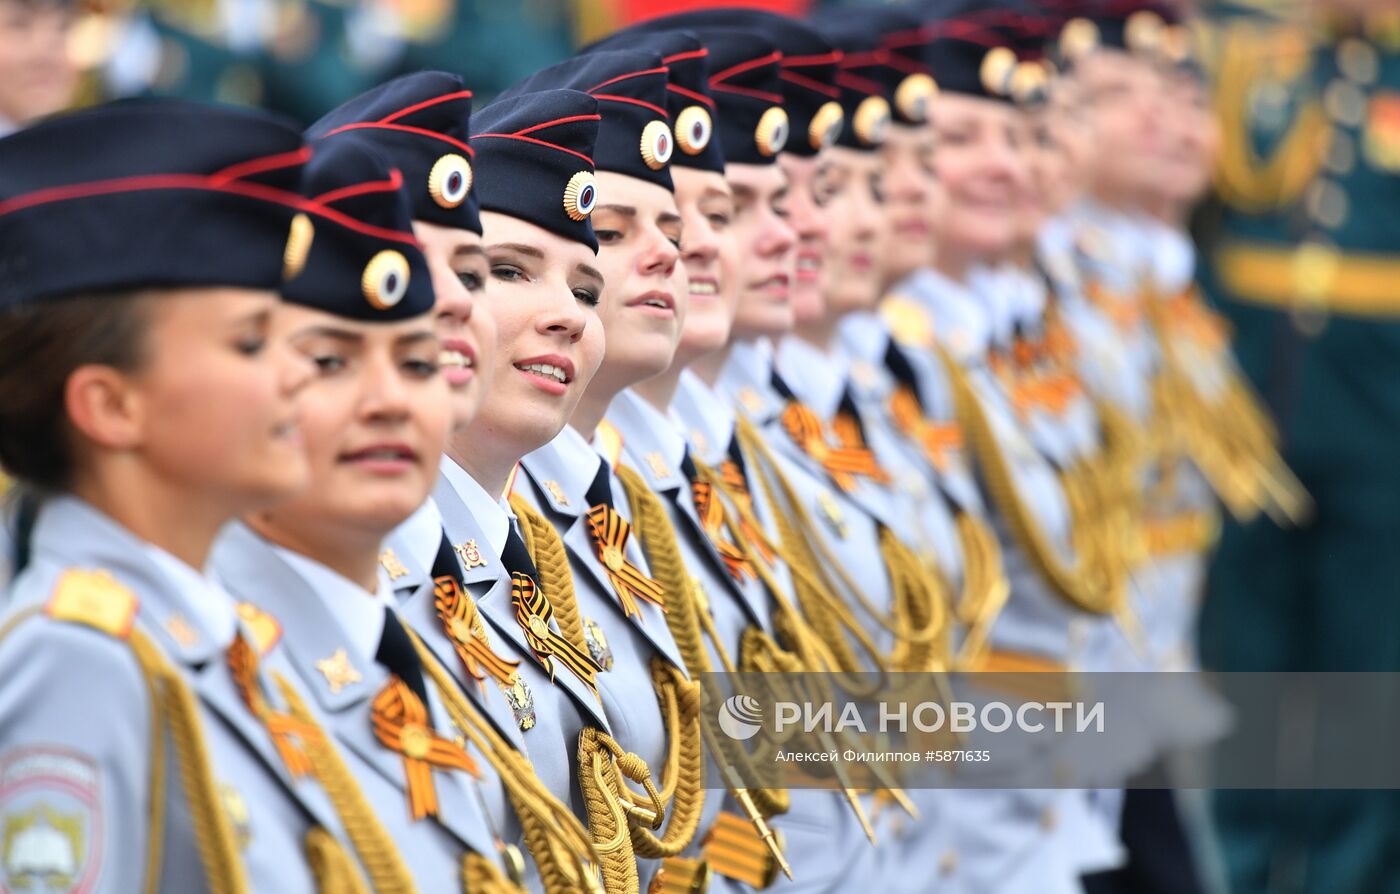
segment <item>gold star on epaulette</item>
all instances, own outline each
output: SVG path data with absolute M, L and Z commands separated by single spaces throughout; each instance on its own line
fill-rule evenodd
M 658 478 L 668 478 L 671 474 L 671 470 L 668 468 L 664 459 L 660 453 L 654 451 L 647 454 L 644 458 L 654 476 Z

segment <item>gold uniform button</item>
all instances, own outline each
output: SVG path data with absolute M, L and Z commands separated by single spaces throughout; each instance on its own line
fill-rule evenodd
M 1364 40 L 1355 37 L 1345 39 L 1338 45 L 1337 56 L 1338 67 L 1349 80 L 1361 85 L 1368 85 L 1375 82 L 1379 74 L 1379 56 L 1375 48 Z
M 452 638 L 458 642 L 464 644 L 470 641 L 472 633 L 469 627 L 461 618 L 452 618 L 449 623 L 449 632 Z
M 531 632 L 537 637 L 542 639 L 548 636 L 550 632 L 548 625 L 542 619 L 537 616 L 533 616 L 529 618 L 528 625 Z

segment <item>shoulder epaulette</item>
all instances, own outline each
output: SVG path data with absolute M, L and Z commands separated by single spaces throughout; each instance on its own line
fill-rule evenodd
M 104 570 L 72 568 L 65 571 L 59 578 L 45 608 L 46 614 L 57 620 L 83 624 L 123 640 L 130 636 L 140 600 L 135 593 Z
M 237 607 L 237 613 L 251 635 L 259 656 L 266 656 L 280 639 L 282 632 L 280 624 L 274 617 L 248 602 L 240 602 Z

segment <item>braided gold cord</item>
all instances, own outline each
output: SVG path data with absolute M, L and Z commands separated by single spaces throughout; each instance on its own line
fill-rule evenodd
M 508 879 L 494 863 L 483 855 L 470 851 L 463 855 L 462 866 L 462 894 L 525 894 L 525 889 Z
M 317 826 L 308 830 L 303 842 L 303 848 L 317 885 L 317 894 L 371 894 L 360 875 L 359 869 L 339 841 L 324 828 Z
M 369 879 L 371 887 L 376 894 L 416 894 L 417 889 L 395 842 L 381 823 L 354 776 L 329 739 L 320 728 L 295 687 L 282 674 L 274 672 L 272 676 L 293 717 L 300 722 L 318 730 L 317 734 L 302 743 L 313 770 L 331 802 Z
M 553 525 L 520 495 L 514 493 L 510 498 L 510 505 L 521 522 L 522 538 L 541 578 L 538 582 L 553 608 L 556 620 L 564 637 L 588 654 L 588 649 L 577 605 L 572 574 L 565 547 Z
M 935 351 L 947 374 L 953 393 L 956 410 L 982 469 L 991 497 L 1006 518 L 1012 533 L 1044 580 L 1065 600 L 1078 609 L 1095 614 L 1110 613 L 1124 599 L 1124 587 L 1107 587 L 1098 574 L 1103 570 L 1078 551 L 1073 566 L 1067 565 L 1040 527 L 1021 497 L 1008 461 L 1002 452 L 980 400 L 966 374 L 941 347 Z M 1073 481 L 1065 495 L 1073 503 L 1081 497 L 1077 487 Z
M 211 894 L 244 894 L 250 890 L 230 819 L 224 809 L 215 779 L 194 696 L 177 671 L 164 657 L 152 641 L 139 630 L 132 630 L 129 643 L 148 680 L 152 682 L 174 743 L 183 791 L 190 810 L 195 839 Z
M 459 686 L 413 630 L 409 635 L 452 720 L 499 776 L 521 824 L 526 845 L 537 863 L 546 894 L 567 894 L 583 890 L 592 879 L 592 864 L 599 862 L 587 832 L 573 813 L 544 786 L 527 758 L 511 745 L 462 693 Z
M 659 500 L 636 471 L 620 465 L 618 475 L 636 515 L 634 527 L 645 549 L 652 572 L 667 589 L 667 624 L 690 674 L 706 691 L 713 705 L 721 703 L 722 699 L 712 677 L 713 666 L 704 644 L 705 630 L 727 669 L 734 670 L 728 651 L 715 630 L 708 611 L 697 603 L 672 524 Z M 747 753 L 738 743 L 731 740 L 717 742 L 708 724 L 697 724 L 712 750 L 719 748 L 730 766 L 738 767 L 740 779 L 756 779 Z M 772 793 L 750 790 L 765 816 L 786 811 L 787 793 L 783 789 Z M 705 773 L 702 753 L 700 774 Z

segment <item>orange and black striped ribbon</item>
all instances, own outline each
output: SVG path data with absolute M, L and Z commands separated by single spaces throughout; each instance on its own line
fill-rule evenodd
M 754 571 L 744 552 L 729 540 L 725 532 L 725 511 L 722 502 L 717 498 L 711 485 L 707 482 L 697 480 L 691 483 L 693 501 L 703 529 L 723 561 L 729 574 L 740 583 L 754 575 Z
M 738 463 L 731 459 L 727 459 L 722 462 L 719 470 L 721 479 L 746 512 L 741 514 L 739 522 L 740 533 L 751 547 L 759 552 L 767 565 L 771 566 L 777 557 L 770 545 L 767 537 L 743 516 L 754 512 L 753 502 L 746 476 Z
M 590 655 L 550 628 L 553 609 L 547 597 L 530 576 L 519 572 L 511 572 L 512 598 L 516 611 L 516 619 L 537 658 L 553 678 L 554 669 L 552 659 L 556 657 L 597 696 L 596 676 L 602 669 Z
M 512 685 L 519 662 L 501 657 L 493 651 L 481 628 L 481 623 L 477 607 L 474 602 L 463 590 L 460 583 L 450 574 L 434 578 L 435 608 L 445 631 L 466 670 L 482 685 L 488 676 L 505 686 Z
M 432 773 L 434 768 L 465 771 L 480 779 L 481 774 L 474 760 L 457 744 L 438 735 L 430 726 L 426 706 L 414 691 L 396 676 L 391 676 L 389 682 L 373 700 L 371 717 L 374 734 L 381 744 L 403 757 L 410 814 L 415 821 L 427 816 L 437 816 L 439 808 Z
M 299 721 L 289 714 L 273 711 L 268 704 L 257 683 L 258 656 L 241 634 L 236 636 L 227 654 L 231 675 L 245 703 L 266 728 L 287 771 L 295 779 L 309 775 L 313 768 L 300 743 L 320 734 L 313 725 Z
M 630 525 L 609 505 L 600 503 L 590 508 L 587 515 L 588 524 L 599 562 L 603 564 L 609 580 L 623 607 L 626 616 L 641 616 L 636 602 L 638 598 L 651 602 L 665 610 L 665 592 L 661 584 L 645 575 L 627 558 L 626 547 L 630 534 Z M 609 550 L 615 550 L 615 556 L 620 560 L 616 569 L 606 561 Z
M 801 449 L 819 463 L 841 490 L 849 492 L 857 488 L 856 476 L 882 482 L 888 480 L 872 452 L 864 447 L 832 447 L 827 441 L 820 420 L 812 410 L 799 402 L 790 401 L 782 414 L 782 424 L 786 432 Z
M 890 397 L 890 413 L 896 428 L 903 434 L 918 444 L 932 465 L 939 471 L 946 470 L 950 454 L 962 448 L 964 442 L 962 428 L 956 421 L 945 423 L 933 423 L 926 418 L 916 396 L 911 388 L 900 385 Z

